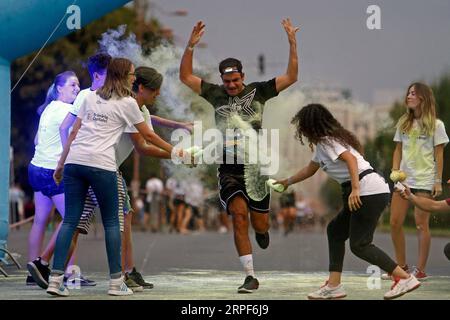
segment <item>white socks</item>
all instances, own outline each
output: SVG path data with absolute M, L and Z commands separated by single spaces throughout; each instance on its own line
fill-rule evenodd
M 251 276 L 255 277 L 253 265 L 252 253 L 247 255 L 241 256 L 239 258 L 242 265 L 247 276 Z

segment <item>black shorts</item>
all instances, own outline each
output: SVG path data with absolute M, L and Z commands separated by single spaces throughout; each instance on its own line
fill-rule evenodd
M 189 208 L 190 207 L 192 211 L 192 215 L 197 218 L 202 218 L 202 216 L 200 212 L 199 207 L 195 206 L 193 206 L 189 204 Z
M 410 188 L 411 192 L 414 194 L 421 193 L 425 193 L 431 195 L 432 193 L 432 191 L 424 189 L 422 189 Z
M 175 198 L 173 201 L 173 205 L 176 206 L 180 205 L 184 205 L 186 204 L 184 200 L 185 199 L 179 198 Z
M 144 201 L 144 213 L 149 214 L 151 211 L 151 204 L 152 206 L 151 202 Z
M 295 207 L 295 198 L 293 193 L 286 193 L 288 194 L 283 194 L 280 198 L 280 207 L 282 208 L 286 208 Z
M 228 204 L 235 196 L 240 195 L 246 200 L 250 210 L 262 213 L 268 213 L 270 208 L 270 192 L 262 201 L 255 201 L 250 198 L 247 193 L 246 190 L 243 172 L 243 165 L 236 164 L 238 165 L 220 165 L 218 172 L 218 181 L 220 201 L 224 209 L 230 214 L 228 210 Z

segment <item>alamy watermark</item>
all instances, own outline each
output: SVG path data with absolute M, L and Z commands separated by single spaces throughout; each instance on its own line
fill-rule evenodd
M 380 30 L 382 29 L 381 22 L 381 10 L 379 6 L 377 5 L 371 5 L 367 7 L 366 14 L 370 14 L 366 21 L 366 25 L 369 30 Z
M 377 290 L 381 289 L 381 270 L 378 266 L 374 265 L 371 265 L 367 268 L 366 273 L 370 275 L 366 282 L 368 290 Z
M 66 21 L 66 25 L 69 30 L 80 30 L 81 28 L 81 10 L 79 6 L 75 5 L 70 5 L 67 9 L 65 13 L 69 15 Z

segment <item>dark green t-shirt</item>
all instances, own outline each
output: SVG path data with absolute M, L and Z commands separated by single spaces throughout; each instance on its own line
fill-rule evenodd
M 201 92 L 200 96 L 206 99 L 215 108 L 215 114 L 216 126 L 224 132 L 228 128 L 235 128 L 235 126 L 230 124 L 230 115 L 237 114 L 243 120 L 251 125 L 255 129 L 261 129 L 262 117 L 264 105 L 266 101 L 278 95 L 278 92 L 276 91 L 275 78 L 265 82 L 254 82 L 246 85 L 241 93 L 233 97 L 228 95 L 223 86 L 209 83 L 202 80 L 201 87 Z

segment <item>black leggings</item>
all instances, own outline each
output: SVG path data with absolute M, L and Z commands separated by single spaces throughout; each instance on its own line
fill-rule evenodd
M 365 196 L 361 196 L 362 206 L 356 211 L 350 212 L 348 205 L 348 197 L 351 191 L 347 189 L 343 192 L 343 197 L 344 207 L 334 219 L 329 224 L 327 228 L 329 251 L 329 272 L 342 272 L 345 252 L 345 241 L 350 238 L 350 247 L 352 252 L 358 257 L 390 273 L 398 266 L 385 252 L 372 244 L 374 234 L 380 215 L 387 205 L 389 200 L 390 195 L 387 193 Z

